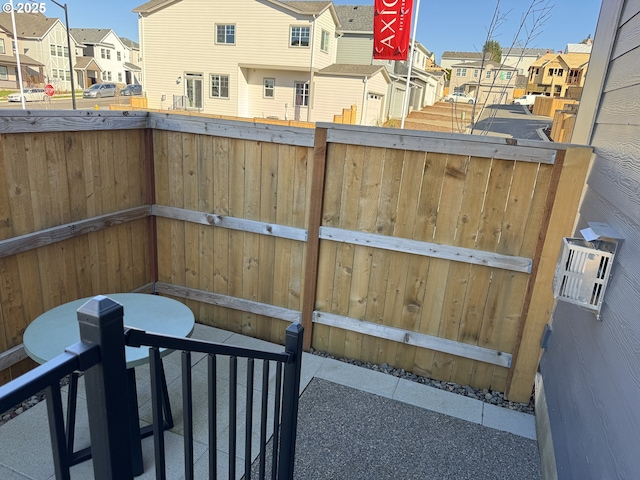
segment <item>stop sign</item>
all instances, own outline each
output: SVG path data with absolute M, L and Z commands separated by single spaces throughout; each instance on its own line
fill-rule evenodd
M 53 96 L 55 92 L 54 88 L 51 84 L 47 84 L 44 89 L 47 96 L 51 97 Z

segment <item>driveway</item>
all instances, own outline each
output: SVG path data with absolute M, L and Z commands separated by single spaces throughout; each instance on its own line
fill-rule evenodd
M 516 105 L 489 105 L 483 110 L 473 130 L 474 134 L 522 139 L 540 140 L 537 129 L 546 127 L 551 125 L 553 120 L 551 117 L 531 115 L 524 106 Z

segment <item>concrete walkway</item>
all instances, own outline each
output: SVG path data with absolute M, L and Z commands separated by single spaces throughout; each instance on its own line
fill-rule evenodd
M 301 391 L 296 468 L 296 478 L 358 479 L 388 478 L 540 478 L 534 417 L 388 375 L 319 356 L 304 354 L 301 381 Z M 0 428 L 0 480 L 54 479 L 45 402 L 41 402 Z M 166 373 L 176 427 L 165 433 L 168 479 L 184 479 L 181 401 L 180 354 L 174 353 L 164 359 Z M 206 421 L 198 421 L 206 412 L 206 362 L 203 355 L 193 355 L 194 426 L 196 478 L 208 478 L 208 447 Z M 273 351 L 283 351 L 281 346 L 198 324 L 192 338 Z M 220 465 L 224 465 L 228 454 L 228 431 L 221 424 L 228 411 L 228 388 L 222 378 L 218 383 L 218 416 L 221 427 L 218 432 L 218 456 Z M 151 411 L 148 366 L 136 369 L 141 422 L 151 422 Z M 238 447 L 236 461 L 237 478 L 241 478 L 244 470 L 244 428 L 240 419 L 244 419 L 244 389 L 238 387 Z M 76 433 L 76 449 L 89 445 L 86 403 L 79 399 Z M 152 438 L 143 439 L 144 475 L 136 478 L 155 479 Z M 92 461 L 72 467 L 72 478 L 93 479 Z M 381 453 L 375 456 L 385 460 L 386 470 L 375 469 L 373 475 L 369 467 L 376 465 L 367 455 L 380 449 Z M 254 383 L 254 405 L 260 404 L 260 381 Z M 238 361 L 239 383 L 246 383 L 242 376 L 246 362 Z M 518 465 L 524 465 L 526 476 L 513 476 Z M 227 478 L 229 473 L 220 466 L 216 478 Z M 78 395 L 84 398 L 84 386 L 81 378 Z M 224 378 L 224 361 L 219 361 L 219 371 Z M 256 378 L 261 378 L 260 366 L 256 364 Z M 260 428 L 254 428 L 256 446 Z M 252 453 L 252 461 L 257 455 L 257 447 Z M 384 452 L 399 452 L 385 457 Z M 399 477 L 384 472 L 398 472 Z

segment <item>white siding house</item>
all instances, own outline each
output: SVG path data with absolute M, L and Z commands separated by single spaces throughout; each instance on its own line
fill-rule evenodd
M 364 95 L 363 85 L 365 79 L 373 84 L 387 83 L 370 72 L 357 72 L 351 75 L 333 69 L 336 62 L 339 21 L 333 4 L 329 1 L 223 0 L 214 3 L 206 0 L 153 0 L 133 10 L 139 15 L 140 49 L 145 88 L 151 108 L 186 108 L 206 113 L 253 118 L 262 117 L 304 121 L 329 120 L 354 103 L 351 92 L 358 92 L 359 104 L 368 103 L 369 95 Z M 378 95 L 371 95 L 371 102 L 378 102 Z M 378 116 L 378 105 L 370 109 Z M 384 96 L 386 89 L 375 87 Z M 332 83 L 340 88 L 325 88 Z
M 75 28 L 70 30 L 74 38 L 79 42 L 84 45 L 83 54 L 84 57 L 93 57 L 100 68 L 101 82 L 112 82 L 120 84 L 132 83 L 127 81 L 127 75 L 125 67 L 126 57 L 129 51 L 114 31 L 109 29 Z

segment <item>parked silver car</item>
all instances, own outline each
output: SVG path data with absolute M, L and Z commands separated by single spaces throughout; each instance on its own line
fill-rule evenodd
M 117 92 L 117 88 L 116 84 L 112 83 L 104 83 L 100 84 L 95 84 L 90 87 L 83 92 L 83 98 L 92 98 L 111 97 L 115 96 Z

